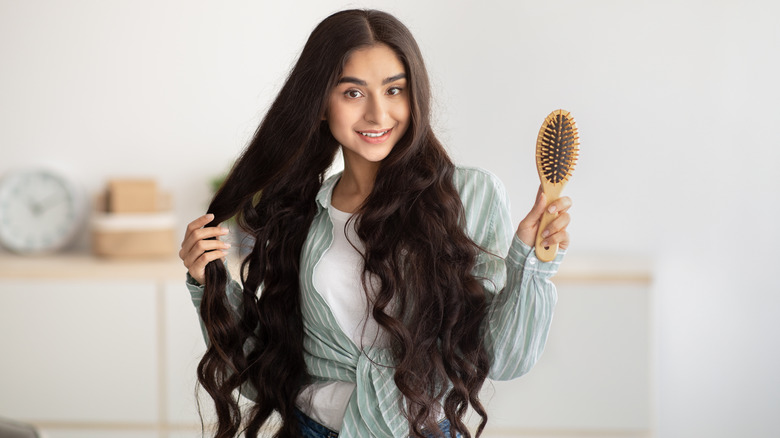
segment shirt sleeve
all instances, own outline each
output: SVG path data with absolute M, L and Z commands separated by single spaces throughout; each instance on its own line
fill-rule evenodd
M 208 346 L 209 340 L 200 312 L 200 308 L 203 298 L 205 287 L 196 280 L 187 271 L 186 278 L 186 285 L 191 297 L 192 302 L 197 311 L 204 340 Z M 226 287 L 226 293 L 228 305 L 235 316 L 239 317 L 241 313 L 242 297 L 243 289 L 240 283 L 232 278 L 227 270 L 228 280 Z
M 496 380 L 507 380 L 520 377 L 531 369 L 543 352 L 549 331 L 557 298 L 556 288 L 550 279 L 556 274 L 566 251 L 560 250 L 552 262 L 542 262 L 536 258 L 533 248 L 522 242 L 516 235 L 516 227 L 511 220 L 508 196 L 502 183 L 494 176 L 487 174 L 487 179 L 479 190 L 483 195 L 477 198 L 485 201 L 467 207 L 467 223 L 472 217 L 472 237 L 482 250 L 472 273 L 482 280 L 488 299 L 488 311 L 484 327 L 484 341 L 491 363 L 489 378 Z M 475 208 L 479 210 L 479 214 L 468 211 Z
M 504 380 L 516 378 L 530 371 L 543 352 L 546 344 L 557 298 L 557 292 L 555 286 L 550 279 L 554 276 L 566 252 L 560 249 L 554 261 L 542 262 L 537 259 L 532 248 L 525 244 L 519 238 L 514 237 L 505 261 L 507 275 L 505 288 L 492 299 L 488 314 L 485 340 L 492 362 L 489 377 L 496 380 Z

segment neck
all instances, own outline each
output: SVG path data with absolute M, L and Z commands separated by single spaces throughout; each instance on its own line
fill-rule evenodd
M 334 189 L 331 202 L 334 207 L 345 212 L 355 212 L 370 194 L 373 189 L 376 176 L 379 167 L 379 163 L 364 163 L 356 166 L 351 164 L 349 160 L 345 160 L 345 166 L 341 177 Z

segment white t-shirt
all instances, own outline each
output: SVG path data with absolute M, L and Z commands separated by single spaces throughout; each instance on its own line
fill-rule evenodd
M 315 267 L 313 274 L 313 283 L 315 288 L 326 301 L 342 330 L 358 347 L 386 345 L 381 328 L 370 314 L 368 300 L 362 282 L 364 246 L 356 234 L 354 220 L 350 221 L 351 214 L 335 209 L 332 205 L 327 208 L 333 224 L 333 241 Z M 334 381 L 316 383 L 308 386 L 303 390 L 297 401 L 298 407 L 308 416 L 332 430 L 339 431 L 345 414 L 346 408 L 355 386 L 354 382 Z M 379 281 L 375 278 L 371 278 L 366 285 L 374 292 Z

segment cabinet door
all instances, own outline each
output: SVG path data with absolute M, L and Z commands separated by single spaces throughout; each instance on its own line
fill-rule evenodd
M 487 382 L 482 398 L 488 405 L 490 436 L 529 436 L 536 432 L 553 431 L 560 433 L 568 431 L 571 435 L 609 433 L 609 436 L 631 436 L 650 429 L 650 390 L 651 386 L 650 363 L 650 313 L 649 286 L 645 284 L 579 284 L 563 283 L 558 286 L 559 298 L 545 352 L 530 373 L 512 382 Z
M 3 280 L 0 286 L 0 412 L 6 417 L 36 422 L 89 422 L 154 423 L 158 418 L 156 351 L 157 318 L 155 312 L 155 286 L 153 282 Z
M 196 387 L 199 395 L 201 412 L 206 422 L 210 422 L 213 416 L 212 402 L 207 393 L 197 386 L 196 368 L 206 349 L 197 312 L 193 305 L 187 289 L 183 281 L 166 283 L 164 304 L 165 308 L 166 380 L 168 398 L 167 403 L 168 420 L 173 424 L 184 425 L 200 425 L 196 395 Z

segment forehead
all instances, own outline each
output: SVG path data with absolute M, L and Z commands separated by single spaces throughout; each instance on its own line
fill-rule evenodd
M 394 51 L 388 46 L 384 44 L 378 44 L 361 48 L 356 50 L 350 55 L 345 64 L 342 73 L 342 77 L 345 76 L 357 77 L 368 81 L 371 79 L 384 79 L 402 73 L 408 73 L 400 59 Z

